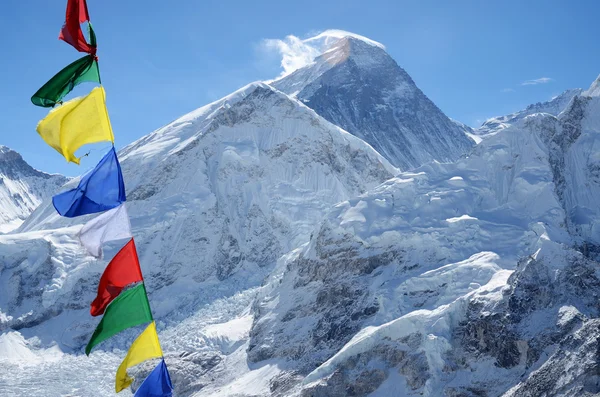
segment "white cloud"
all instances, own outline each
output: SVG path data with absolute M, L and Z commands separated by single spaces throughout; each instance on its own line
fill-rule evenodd
M 299 69 L 312 63 L 315 58 L 320 55 L 334 42 L 344 37 L 352 37 L 363 41 L 371 45 L 386 49 L 383 45 L 366 37 L 342 30 L 330 29 L 306 39 L 301 39 L 293 35 L 289 35 L 283 39 L 266 39 L 262 41 L 262 47 L 268 51 L 274 51 L 278 52 L 282 59 L 281 61 L 282 73 L 280 77 L 287 75 Z
M 520 84 L 523 86 L 532 85 L 545 84 L 550 82 L 554 80 L 551 78 L 545 77 L 540 78 L 531 80 L 528 80 Z
M 314 46 L 307 44 L 296 36 L 290 35 L 283 40 L 277 39 L 267 39 L 263 41 L 263 44 L 267 50 L 275 50 L 282 56 L 281 65 L 283 70 L 282 75 L 286 75 L 313 62 L 314 58 L 320 55 L 320 50 Z

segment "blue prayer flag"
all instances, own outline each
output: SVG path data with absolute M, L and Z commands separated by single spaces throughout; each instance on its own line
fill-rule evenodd
M 163 359 L 158 365 L 143 382 L 133 397 L 171 397 L 173 389 L 167 367 Z
M 73 217 L 105 211 L 116 207 L 126 201 L 126 196 L 122 173 L 114 147 L 100 160 L 100 161 L 93 170 L 82 177 L 77 188 L 61 193 L 53 197 L 53 204 L 58 213 L 62 216 L 69 217 Z

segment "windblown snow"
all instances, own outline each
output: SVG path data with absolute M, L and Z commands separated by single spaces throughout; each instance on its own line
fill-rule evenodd
M 328 31 L 313 40 L 327 40 L 327 46 L 312 64 L 269 84 L 254 83 L 193 112 L 125 147 L 119 153 L 128 193 L 128 210 L 159 334 L 177 396 L 304 396 L 452 396 L 592 396 L 600 393 L 598 372 L 600 268 L 600 105 L 596 81 L 588 91 L 572 90 L 549 102 L 498 119 L 470 132 L 482 140 L 477 146 L 465 134 L 466 128 L 446 117 L 414 84 L 378 43 L 343 31 Z M 46 196 L 17 230 L 0 236 L 0 395 L 114 396 L 114 373 L 139 329 L 130 329 L 102 344 L 87 358 L 82 351 L 97 322 L 87 314 L 102 270 L 124 242 L 112 242 L 104 251 L 104 260 L 88 256 L 76 238 L 87 217 L 75 220 L 58 217 Z M 145 363 L 134 369 L 133 393 L 154 363 Z M 72 179 L 62 189 L 78 183 Z
M 317 35 L 304 40 L 304 42 L 310 43 L 315 42 L 323 42 L 320 49 L 327 48 L 331 44 L 339 40 L 339 39 L 350 38 L 356 39 L 375 47 L 385 50 L 385 46 L 382 44 L 366 37 L 353 33 L 337 29 L 329 29 Z

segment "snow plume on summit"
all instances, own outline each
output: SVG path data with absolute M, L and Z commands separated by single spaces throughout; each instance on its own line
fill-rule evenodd
M 304 41 L 303 44 L 316 42 L 326 50 L 311 63 L 289 74 L 270 83 L 273 87 L 300 100 L 322 117 L 367 142 L 395 166 L 403 170 L 414 168 L 433 160 L 442 161 L 455 160 L 470 150 L 475 142 L 467 137 L 465 129 L 453 122 L 420 90 L 407 72 L 398 65 L 380 43 L 349 33 L 336 31 L 335 35 L 326 33 Z
M 268 39 L 264 40 L 263 45 L 269 50 L 276 50 L 282 57 L 281 63 L 282 71 L 281 77 L 289 74 L 313 62 L 314 58 L 320 54 L 319 50 L 295 36 L 289 35 L 284 40 L 278 39 Z
M 385 49 L 383 45 L 375 41 L 359 35 L 341 30 L 333 29 L 329 29 L 319 34 L 306 39 L 302 39 L 293 35 L 289 35 L 284 39 L 268 39 L 264 40 L 263 45 L 269 50 L 275 50 L 282 56 L 281 65 L 283 70 L 280 77 L 288 75 L 301 68 L 313 63 L 315 58 L 327 51 L 332 44 L 340 39 L 347 37 L 351 37 L 377 47 Z

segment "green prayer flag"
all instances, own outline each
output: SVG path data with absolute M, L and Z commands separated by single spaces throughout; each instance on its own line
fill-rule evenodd
M 100 83 L 98 63 L 93 55 L 86 55 L 64 68 L 53 77 L 45 84 L 32 96 L 31 100 L 34 105 L 45 107 L 52 107 L 71 91 L 74 87 L 83 82 L 93 82 Z
M 88 21 L 88 25 L 90 41 L 90 46 L 95 47 L 97 46 L 96 37 L 95 33 L 92 27 L 92 25 L 90 21 Z
M 126 329 L 139 325 L 153 321 L 148 301 L 144 284 L 142 283 L 134 287 L 121 293 L 107 308 L 103 317 L 93 334 L 85 349 L 86 355 L 89 355 L 93 347 Z

